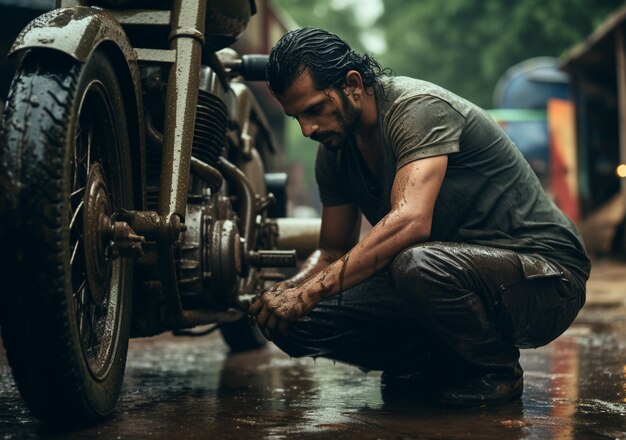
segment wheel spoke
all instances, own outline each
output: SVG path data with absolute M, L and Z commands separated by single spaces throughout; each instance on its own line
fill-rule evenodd
M 78 127 L 75 138 L 75 142 L 77 142 L 79 140 L 80 136 L 82 133 L 83 129 L 82 125 L 79 120 Z
M 82 209 L 84 205 L 84 200 L 81 200 L 81 201 L 72 215 L 72 217 L 70 221 L 69 228 L 71 230 L 73 228 L 76 221 L 78 215 Z
M 70 260 L 70 266 L 73 266 L 76 255 L 79 248 L 80 242 L 80 240 L 77 240 L 72 250 L 72 254 Z
M 93 120 L 79 121 L 79 127 L 75 136 L 74 151 L 74 168 L 75 166 L 73 188 L 75 188 L 82 184 L 86 183 L 88 173 L 90 169 L 91 156 L 91 145 L 93 141 Z
M 79 172 L 79 159 L 78 155 L 80 142 L 80 138 L 82 133 L 82 125 L 79 120 L 78 124 L 79 124 L 75 138 L 74 142 L 73 161 L 74 172 L 73 175 L 73 186 L 75 189 L 79 184 L 78 180 Z
M 70 198 L 73 199 L 77 197 L 82 197 L 85 191 L 85 187 L 84 186 L 77 189 L 70 194 Z
M 86 280 L 83 280 L 75 295 L 77 304 L 77 315 L 79 327 L 79 335 L 82 335 L 84 331 L 85 321 L 85 298 L 86 284 Z
M 90 309 L 89 324 L 90 328 L 89 333 L 89 338 L 87 339 L 89 348 L 95 348 L 98 344 L 98 337 L 96 329 L 96 306 L 90 303 Z
M 87 279 L 83 279 L 82 283 L 80 285 L 76 290 L 74 293 L 74 295 L 80 305 L 83 301 L 82 295 L 85 291 Z
M 87 176 L 89 175 L 91 163 L 91 150 L 93 138 L 93 125 L 92 121 L 90 121 L 89 132 L 88 130 L 87 141 L 87 157 L 86 170 Z

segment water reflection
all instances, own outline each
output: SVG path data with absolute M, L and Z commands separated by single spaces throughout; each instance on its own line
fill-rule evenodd
M 622 368 L 622 379 L 623 377 L 622 384 L 622 402 L 625 403 L 626 403 L 626 364 L 624 364 Z
M 295 427 L 306 426 L 310 421 L 307 411 L 307 405 L 302 403 L 318 400 L 318 388 L 305 366 L 281 357 L 276 358 L 276 353 L 269 350 L 259 351 L 228 356 L 222 365 L 217 393 L 217 397 L 221 403 L 217 415 L 219 422 L 217 431 L 221 432 L 228 431 L 233 423 L 240 432 L 249 429 L 260 430 L 272 435 L 278 434 L 287 426 Z
M 104 438 L 154 437 L 161 438 L 293 438 L 387 438 L 391 437 L 515 439 L 530 438 L 626 438 L 626 329 L 621 308 L 595 310 L 592 306 L 571 329 L 547 347 L 523 351 L 521 362 L 525 370 L 525 391 L 521 400 L 493 408 L 453 409 L 441 408 L 418 388 L 390 389 L 380 386 L 380 373 L 365 374 L 355 368 L 325 360 L 290 359 L 274 347 L 230 356 L 218 335 L 199 339 L 164 336 L 132 342 L 122 396 L 115 417 L 93 428 L 63 433 L 47 431 L 30 416 L 21 402 L 3 359 L 0 365 L 0 435 L 4 438 L 80 438 L 98 436 Z

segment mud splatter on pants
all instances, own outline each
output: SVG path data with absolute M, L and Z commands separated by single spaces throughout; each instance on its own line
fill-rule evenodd
M 445 374 L 472 376 L 488 374 L 520 375 L 519 348 L 537 347 L 549 343 L 568 328 L 585 302 L 585 281 L 563 267 L 536 254 L 521 254 L 506 250 L 454 243 L 428 242 L 409 248 L 398 255 L 388 269 L 340 295 L 321 301 L 310 314 L 292 325 L 287 335 L 273 335 L 274 342 L 284 351 L 294 357 L 308 356 L 328 358 L 348 363 L 367 370 L 380 370 L 399 374 L 430 370 Z

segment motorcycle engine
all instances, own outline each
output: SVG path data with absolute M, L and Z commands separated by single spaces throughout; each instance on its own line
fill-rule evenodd
M 233 198 L 229 194 L 227 180 L 217 193 L 212 193 L 205 182 L 191 175 L 185 224 L 187 229 L 181 236 L 179 274 L 179 290 L 184 308 L 215 307 L 225 307 L 234 303 L 238 282 L 242 274 L 243 246 L 237 224 L 237 216 L 232 206 Z M 192 156 L 211 166 L 215 167 L 220 156 L 224 155 L 227 147 L 227 134 L 229 117 L 227 103 L 230 98 L 228 91 L 224 90 L 216 74 L 209 67 L 202 67 L 192 151 Z
M 200 76 L 200 86 L 192 148 L 192 156 L 213 169 L 222 185 L 211 183 L 193 172 L 190 176 L 185 224 L 186 230 L 180 236 L 180 242 L 174 250 L 182 305 L 186 309 L 211 308 L 223 309 L 237 304 L 242 295 L 250 295 L 264 279 L 259 268 L 285 266 L 285 256 L 254 248 L 274 249 L 277 235 L 276 225 L 257 215 L 257 207 L 268 204 L 263 162 L 255 149 L 246 163 L 236 165 L 237 173 L 221 176 L 214 170 L 220 168 L 220 158 L 230 157 L 241 141 L 236 122 L 237 97 L 231 88 L 225 89 L 216 73 L 208 67 L 203 67 Z M 149 144 L 146 153 L 147 175 L 147 207 L 154 210 L 158 209 L 162 141 L 157 133 L 163 125 L 163 116 L 156 111 L 148 112 Z M 163 108 L 164 73 L 157 69 L 144 69 L 143 75 L 147 92 L 145 99 L 149 110 Z M 236 189 L 242 187 L 239 175 L 243 174 L 250 180 L 245 198 Z M 241 237 L 252 230 L 248 244 Z
M 195 125 L 192 152 L 193 156 L 210 165 L 215 166 L 218 158 L 222 155 L 226 147 L 226 133 L 228 126 L 228 115 L 225 101 L 229 98 L 227 93 L 223 91 L 216 74 L 209 67 L 204 67 L 202 70 Z
M 203 66 L 201 72 L 192 150 L 192 156 L 214 167 L 217 160 L 226 148 L 226 134 L 229 123 L 229 116 L 228 107 L 232 105 L 235 98 L 230 90 L 225 90 L 216 74 L 209 67 Z M 166 90 L 166 83 L 163 79 L 168 77 L 168 72 L 160 67 L 143 67 L 141 71 L 145 93 L 144 98 L 148 128 L 147 164 L 148 180 L 148 207 L 152 209 L 158 207 L 158 187 L 161 163 L 162 135 L 164 123 L 164 109 Z
M 188 203 L 186 222 L 187 230 L 181 235 L 179 279 L 179 289 L 183 305 L 187 308 L 212 307 L 224 307 L 232 304 L 242 269 L 243 248 L 236 222 L 228 198 L 218 195 L 205 197 L 201 203 Z

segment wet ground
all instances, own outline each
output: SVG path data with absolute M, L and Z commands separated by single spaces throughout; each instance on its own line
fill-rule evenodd
M 525 390 L 521 401 L 494 408 L 446 409 L 419 400 L 415 390 L 403 393 L 381 389 L 379 373 L 365 374 L 355 368 L 322 360 L 292 360 L 273 347 L 244 354 L 230 355 L 218 334 L 203 338 L 176 338 L 170 335 L 131 341 L 124 390 L 114 417 L 95 427 L 73 432 L 51 432 L 31 417 L 19 397 L 3 355 L 0 359 L 0 438 L 90 438 L 122 439 L 141 438 L 221 439 L 244 438 L 273 439 L 291 438 L 308 439 L 329 438 L 522 439 L 626 439 L 626 263 L 596 262 L 589 285 L 588 302 L 573 327 L 546 348 L 523 351 L 521 362 L 525 370 Z

